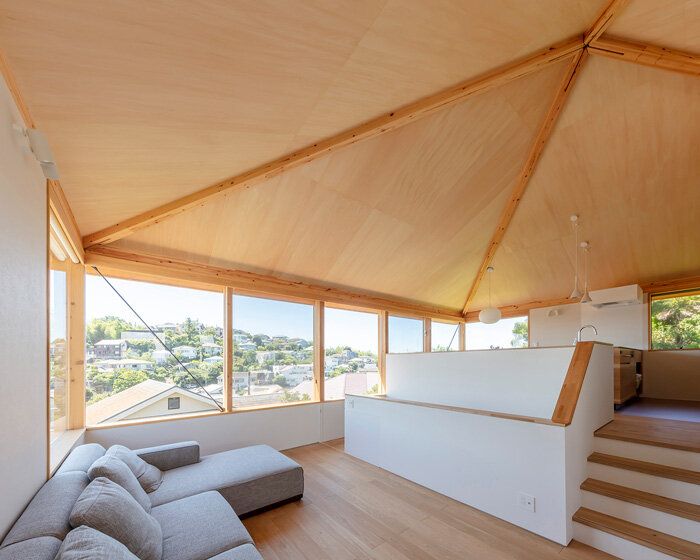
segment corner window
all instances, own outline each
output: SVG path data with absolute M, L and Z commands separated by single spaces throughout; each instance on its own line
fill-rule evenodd
M 223 359 L 217 350 L 223 347 L 224 298 L 222 292 L 198 290 L 144 282 L 107 278 L 110 282 L 156 333 L 149 331 L 101 277 L 88 274 L 85 285 L 86 342 L 85 357 L 85 377 L 86 425 L 95 425 L 171 415 L 177 413 L 219 412 L 223 402 Z M 174 359 L 166 347 L 170 348 L 179 360 Z
M 664 294 L 651 297 L 650 311 L 651 319 L 651 349 L 700 349 L 700 291 L 696 291 L 674 294 Z
M 68 295 L 67 274 L 66 270 L 61 270 L 63 263 L 52 263 L 49 273 L 50 290 L 49 319 L 49 395 L 50 441 L 52 442 L 68 429 L 69 382 L 68 367 L 68 337 L 67 333 L 68 315 L 67 299 Z

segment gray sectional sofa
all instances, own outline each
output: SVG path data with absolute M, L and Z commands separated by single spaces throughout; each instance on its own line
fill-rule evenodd
M 106 450 L 99 444 L 85 444 L 74 449 L 51 479 L 40 489 L 0 545 L 0 560 L 103 560 L 262 560 L 240 519 L 302 497 L 304 486 L 303 470 L 296 462 L 263 444 L 200 457 L 198 442 L 185 442 L 132 451 L 122 446 L 113 446 Z

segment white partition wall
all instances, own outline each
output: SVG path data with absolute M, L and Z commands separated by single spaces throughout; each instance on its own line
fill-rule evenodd
M 520 349 L 387 355 L 386 394 L 392 398 L 537 417 L 551 418 L 575 347 Z
M 397 355 L 389 355 L 387 361 L 387 397 L 347 396 L 345 415 L 345 450 L 350 454 L 450 497 L 562 544 L 567 544 L 573 536 L 571 517 L 580 502 L 579 484 L 585 479 L 586 458 L 592 447 L 593 431 L 613 419 L 612 376 L 613 366 L 612 347 L 595 343 L 572 423 L 565 427 L 550 420 L 573 354 L 573 348 Z M 487 415 L 482 411 L 524 416 L 518 419 Z

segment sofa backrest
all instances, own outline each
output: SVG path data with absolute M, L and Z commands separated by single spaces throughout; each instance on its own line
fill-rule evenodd
M 105 455 L 106 451 L 102 445 L 95 443 L 91 443 L 78 446 L 72 450 L 56 472 L 57 475 L 68 472 L 77 471 L 87 472 L 95 460 Z
M 0 560 L 8 558 L 54 558 L 62 541 L 71 529 L 69 518 L 72 509 L 80 495 L 90 482 L 86 472 L 97 458 L 105 454 L 105 448 L 98 444 L 87 444 L 76 447 L 69 455 L 53 477 L 42 486 L 10 530 L 0 546 Z

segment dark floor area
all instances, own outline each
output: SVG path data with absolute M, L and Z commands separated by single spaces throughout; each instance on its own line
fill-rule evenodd
M 688 401 L 646 398 L 639 398 L 631 401 L 615 412 L 619 414 L 667 419 L 684 421 L 700 422 L 700 401 Z

